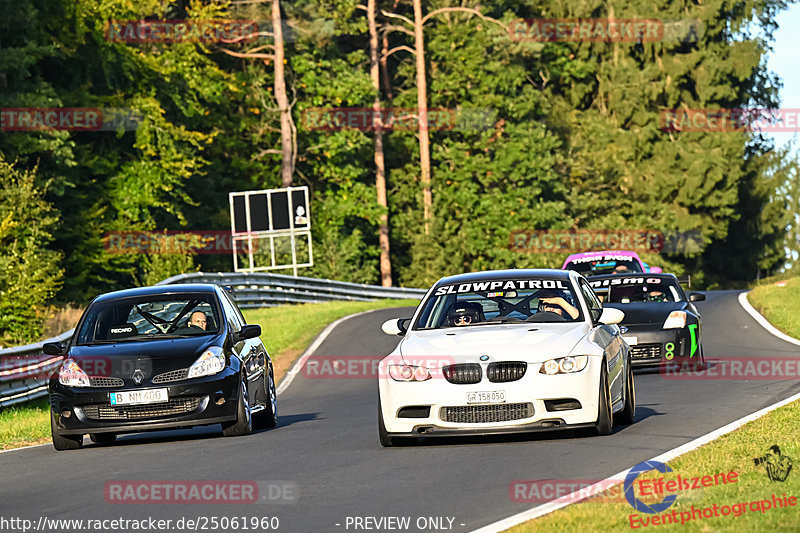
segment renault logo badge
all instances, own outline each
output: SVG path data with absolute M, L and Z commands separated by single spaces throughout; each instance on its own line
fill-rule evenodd
M 144 379 L 144 374 L 140 369 L 136 369 L 132 374 L 132 378 L 133 382 L 137 385 L 141 385 L 143 383 Z
M 487 355 L 481 355 L 480 358 L 481 361 L 487 361 L 489 360 L 489 356 Z

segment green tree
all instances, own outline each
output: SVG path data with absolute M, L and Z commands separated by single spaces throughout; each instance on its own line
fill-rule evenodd
M 41 333 L 46 313 L 46 305 L 60 287 L 63 272 L 57 267 L 60 253 L 47 247 L 52 242 L 52 232 L 58 222 L 58 213 L 44 198 L 44 191 L 36 187 L 35 171 L 20 171 L 0 155 L 0 344 L 20 344 L 36 340 Z

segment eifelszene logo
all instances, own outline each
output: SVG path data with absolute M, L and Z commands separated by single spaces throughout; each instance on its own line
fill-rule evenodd
M 665 464 L 658 461 L 645 461 L 633 467 L 626 476 L 624 484 L 624 494 L 629 504 L 635 509 L 640 512 L 651 514 L 661 513 L 670 507 L 677 499 L 677 495 L 673 494 L 666 496 L 661 502 L 650 504 L 645 503 L 636 497 L 634 490 L 634 484 L 639 475 L 650 470 L 656 470 L 661 473 L 672 472 L 672 468 Z

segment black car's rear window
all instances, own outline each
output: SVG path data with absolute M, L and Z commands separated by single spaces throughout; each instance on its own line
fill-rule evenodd
M 120 342 L 158 340 L 177 337 L 207 335 L 217 333 L 220 327 L 220 311 L 214 295 L 205 293 L 156 296 L 133 297 L 97 302 L 91 305 L 81 323 L 77 338 L 78 345 Z

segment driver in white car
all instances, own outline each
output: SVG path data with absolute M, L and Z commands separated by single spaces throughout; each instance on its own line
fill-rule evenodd
M 544 289 L 537 295 L 539 299 L 538 304 L 538 312 L 549 312 L 554 313 L 565 318 L 568 314 L 574 321 L 579 315 L 578 309 L 571 304 L 565 299 L 560 291 L 549 289 Z
M 484 320 L 483 309 L 480 304 L 472 302 L 457 302 L 449 307 L 446 317 L 446 324 L 456 326 L 464 326 L 480 322 Z

